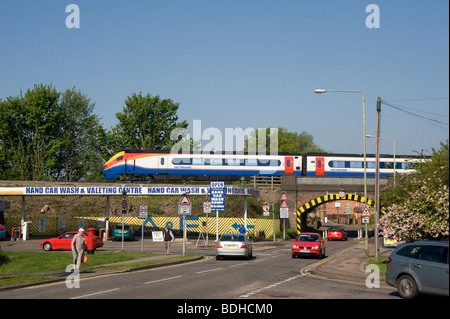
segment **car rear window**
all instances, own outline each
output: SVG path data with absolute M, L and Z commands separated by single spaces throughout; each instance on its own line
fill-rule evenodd
M 242 235 L 225 235 L 221 237 L 220 241 L 237 241 L 241 242 L 244 241 L 244 236 Z

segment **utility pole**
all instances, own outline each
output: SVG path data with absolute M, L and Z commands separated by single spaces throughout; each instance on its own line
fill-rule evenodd
M 378 223 L 380 207 L 379 179 L 380 159 L 379 141 L 380 139 L 380 124 L 381 102 L 381 97 L 378 97 L 377 102 L 377 120 L 376 143 L 376 161 L 375 184 L 375 223 L 374 227 L 375 249 L 375 262 L 378 263 L 379 261 L 379 255 L 378 232 Z

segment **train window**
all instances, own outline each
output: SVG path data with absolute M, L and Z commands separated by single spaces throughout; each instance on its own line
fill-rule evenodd
M 245 166 L 257 166 L 258 164 L 256 159 L 246 159 L 245 162 Z
M 351 168 L 363 168 L 363 161 L 350 161 L 349 166 Z
M 261 159 L 263 160 L 258 160 L 257 163 L 258 166 L 273 166 L 277 167 L 281 165 L 281 161 L 277 160 Z M 287 162 L 291 163 L 291 161 L 289 161 Z M 290 164 L 289 165 L 290 167 Z
M 116 161 L 120 161 L 123 160 L 123 156 L 120 156 L 116 158 Z
M 162 164 L 160 165 L 164 165 L 165 159 L 164 161 L 164 157 L 161 157 L 160 163 Z
M 193 158 L 192 161 L 192 165 L 205 165 L 205 159 L 203 158 Z
M 189 158 L 175 158 L 172 160 L 172 164 L 175 165 L 191 165 L 191 159 Z
M 209 165 L 219 166 L 223 165 L 222 159 L 218 159 L 212 158 L 210 159 L 209 160 Z
M 243 160 L 239 159 L 226 159 L 226 165 L 231 166 L 239 166 L 244 163 Z
M 322 161 L 318 161 L 317 166 L 319 168 L 323 167 L 322 166 Z M 290 165 L 290 161 L 288 161 L 288 168 Z
M 375 162 L 367 162 L 367 168 L 374 169 L 376 168 Z
M 330 161 L 329 164 L 330 167 L 337 168 L 345 168 L 345 161 Z

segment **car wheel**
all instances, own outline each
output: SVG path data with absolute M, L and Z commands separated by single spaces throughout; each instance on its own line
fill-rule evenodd
M 402 275 L 404 276 L 400 277 L 397 283 L 397 288 L 399 295 L 403 298 L 408 299 L 412 299 L 418 296 L 418 289 L 416 284 L 414 280 L 411 276 L 407 275 Z
M 43 249 L 46 251 L 50 251 L 52 250 L 52 246 L 51 243 L 47 242 L 45 244 L 44 242 Z

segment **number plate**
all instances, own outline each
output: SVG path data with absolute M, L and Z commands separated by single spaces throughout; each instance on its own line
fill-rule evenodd
M 308 250 L 300 250 L 301 253 L 310 253 L 310 251 Z
M 226 245 L 226 248 L 235 248 L 238 246 L 236 245 Z

